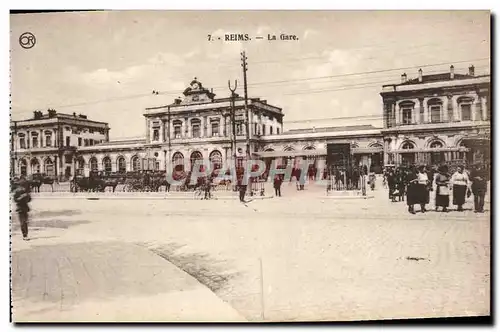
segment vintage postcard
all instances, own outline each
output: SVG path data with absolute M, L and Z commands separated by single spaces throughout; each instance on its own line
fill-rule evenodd
M 10 141 L 11 271 L 12 322 L 270 322 L 355 321 L 419 318 L 490 317 L 490 281 L 491 49 L 490 11 L 114 11 L 10 13 L 11 101 Z

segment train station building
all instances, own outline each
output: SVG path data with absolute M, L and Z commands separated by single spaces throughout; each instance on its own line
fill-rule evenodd
M 379 172 L 385 164 L 439 164 L 447 162 L 471 163 L 480 161 L 489 163 L 490 141 L 490 75 L 476 76 L 472 65 L 467 73 L 455 73 L 452 65 L 447 73 L 425 75 L 421 69 L 410 79 L 405 72 L 401 77 L 401 83 L 382 86 L 380 113 L 383 118 L 383 127 L 360 125 L 284 130 L 283 121 L 285 111 L 260 98 L 249 98 L 246 108 L 244 98 L 240 96 L 218 98 L 198 80 L 194 79 L 183 92 L 183 98 L 176 98 L 172 104 L 149 108 L 144 111 L 145 138 L 141 139 L 109 141 L 109 124 L 87 119 L 85 115 L 65 114 L 50 109 L 47 114 L 35 110 L 33 118 L 11 123 L 11 164 L 14 176 L 42 173 L 64 180 L 74 174 L 88 174 L 92 171 L 116 172 L 121 173 L 145 170 L 186 170 L 198 159 L 210 160 L 217 169 L 233 158 L 240 160 L 247 156 L 247 137 L 250 156 L 270 162 L 278 158 L 282 164 L 293 163 L 300 159 L 312 159 L 315 167 L 321 169 L 326 165 L 328 143 L 350 143 L 354 164 Z M 235 112 L 231 112 L 233 99 Z

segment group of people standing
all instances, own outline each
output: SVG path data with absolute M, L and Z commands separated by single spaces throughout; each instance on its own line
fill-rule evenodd
M 469 170 L 465 170 L 463 166 L 458 166 L 454 173 L 450 175 L 448 166 L 444 165 L 440 166 L 437 170 L 424 166 L 393 169 L 391 168 L 387 169 L 385 175 L 387 184 L 389 188 L 389 197 L 394 203 L 398 197 L 399 201 L 404 200 L 405 195 L 409 213 L 416 214 L 414 205 L 420 205 L 420 212 L 427 212 L 426 205 L 430 203 L 430 192 L 434 190 L 434 183 L 436 188 L 435 203 L 435 210 L 438 212 L 440 207 L 443 212 L 447 212 L 450 204 L 450 196 L 453 197 L 452 204 L 457 206 L 457 211 L 463 211 L 463 206 L 467 198 L 474 194 L 474 211 L 478 213 L 484 212 L 484 199 L 487 191 L 488 173 L 481 164 L 477 164 Z

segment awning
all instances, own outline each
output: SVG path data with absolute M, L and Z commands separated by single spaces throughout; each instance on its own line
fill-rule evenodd
M 305 157 L 310 156 L 326 156 L 326 150 L 322 149 L 318 149 L 320 150 L 315 150 L 283 151 L 272 151 L 254 152 L 253 155 L 264 158 L 269 158 L 290 157 L 297 157 L 301 156 Z
M 445 147 L 441 148 L 431 148 L 411 149 L 403 149 L 391 150 L 387 152 L 390 153 L 412 153 L 431 152 L 468 152 L 469 150 L 468 148 L 462 147 L 452 147 L 446 148 L 448 147 Z
M 294 157 L 322 156 L 327 156 L 327 149 L 318 149 L 316 150 L 282 151 L 272 151 L 254 152 L 253 155 L 264 158 Z M 383 152 L 383 147 L 371 147 L 361 148 L 351 148 L 351 154 L 366 154 L 379 153 Z
M 357 147 L 359 148 L 354 148 L 351 150 L 353 154 L 366 154 L 379 153 L 383 152 L 383 147 L 371 147 L 361 148 Z

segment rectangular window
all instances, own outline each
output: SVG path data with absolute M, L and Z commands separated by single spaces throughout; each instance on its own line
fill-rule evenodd
M 277 128 L 277 133 L 279 136 L 280 132 L 280 128 Z
M 180 126 L 175 126 L 174 129 L 174 137 L 176 138 L 180 138 L 182 137 L 181 132 L 181 128 L 183 128 L 179 125 Z
M 81 146 L 82 144 L 82 139 L 80 136 L 78 139 L 78 146 Z
M 403 124 L 407 125 L 412 123 L 412 109 L 410 108 L 403 108 L 402 111 L 402 117 L 403 115 L 402 124 Z
M 236 124 L 236 135 L 243 135 L 243 125 L 241 123 L 237 123 L 239 124 Z
M 153 141 L 158 141 L 159 139 L 159 131 L 158 129 L 154 129 L 153 132 Z
M 271 125 L 269 129 L 270 129 L 270 135 L 273 135 L 273 128 Z
M 26 141 L 24 137 L 22 138 L 20 138 L 20 148 L 22 149 L 26 149 Z
M 462 121 L 470 121 L 472 120 L 471 113 L 471 104 L 462 104 L 461 107 L 462 117 Z
M 266 133 L 266 127 L 263 123 L 262 128 L 262 135 L 264 135 L 265 137 Z
M 70 145 L 70 138 L 68 135 L 66 138 L 66 147 L 69 147 Z
M 88 146 L 89 144 L 89 140 L 88 139 L 84 139 L 84 146 Z
M 93 128 L 89 128 L 89 133 L 94 133 L 94 129 Z
M 437 105 L 435 106 L 431 106 L 430 108 L 431 122 L 433 123 L 437 123 L 441 121 L 441 106 Z
M 211 133 L 213 137 L 215 137 L 219 136 L 219 123 L 217 122 L 212 122 L 211 125 Z
M 89 145 L 92 146 L 94 145 L 94 140 L 93 139 L 89 139 Z
M 32 141 L 33 148 L 38 148 L 38 136 L 33 136 Z
M 201 137 L 200 130 L 200 125 L 198 124 L 193 124 L 192 127 L 192 137 L 195 138 L 199 138 Z
M 46 142 L 45 146 L 47 147 L 51 147 L 52 145 L 52 136 L 50 135 L 46 135 L 45 138 L 45 144 Z

